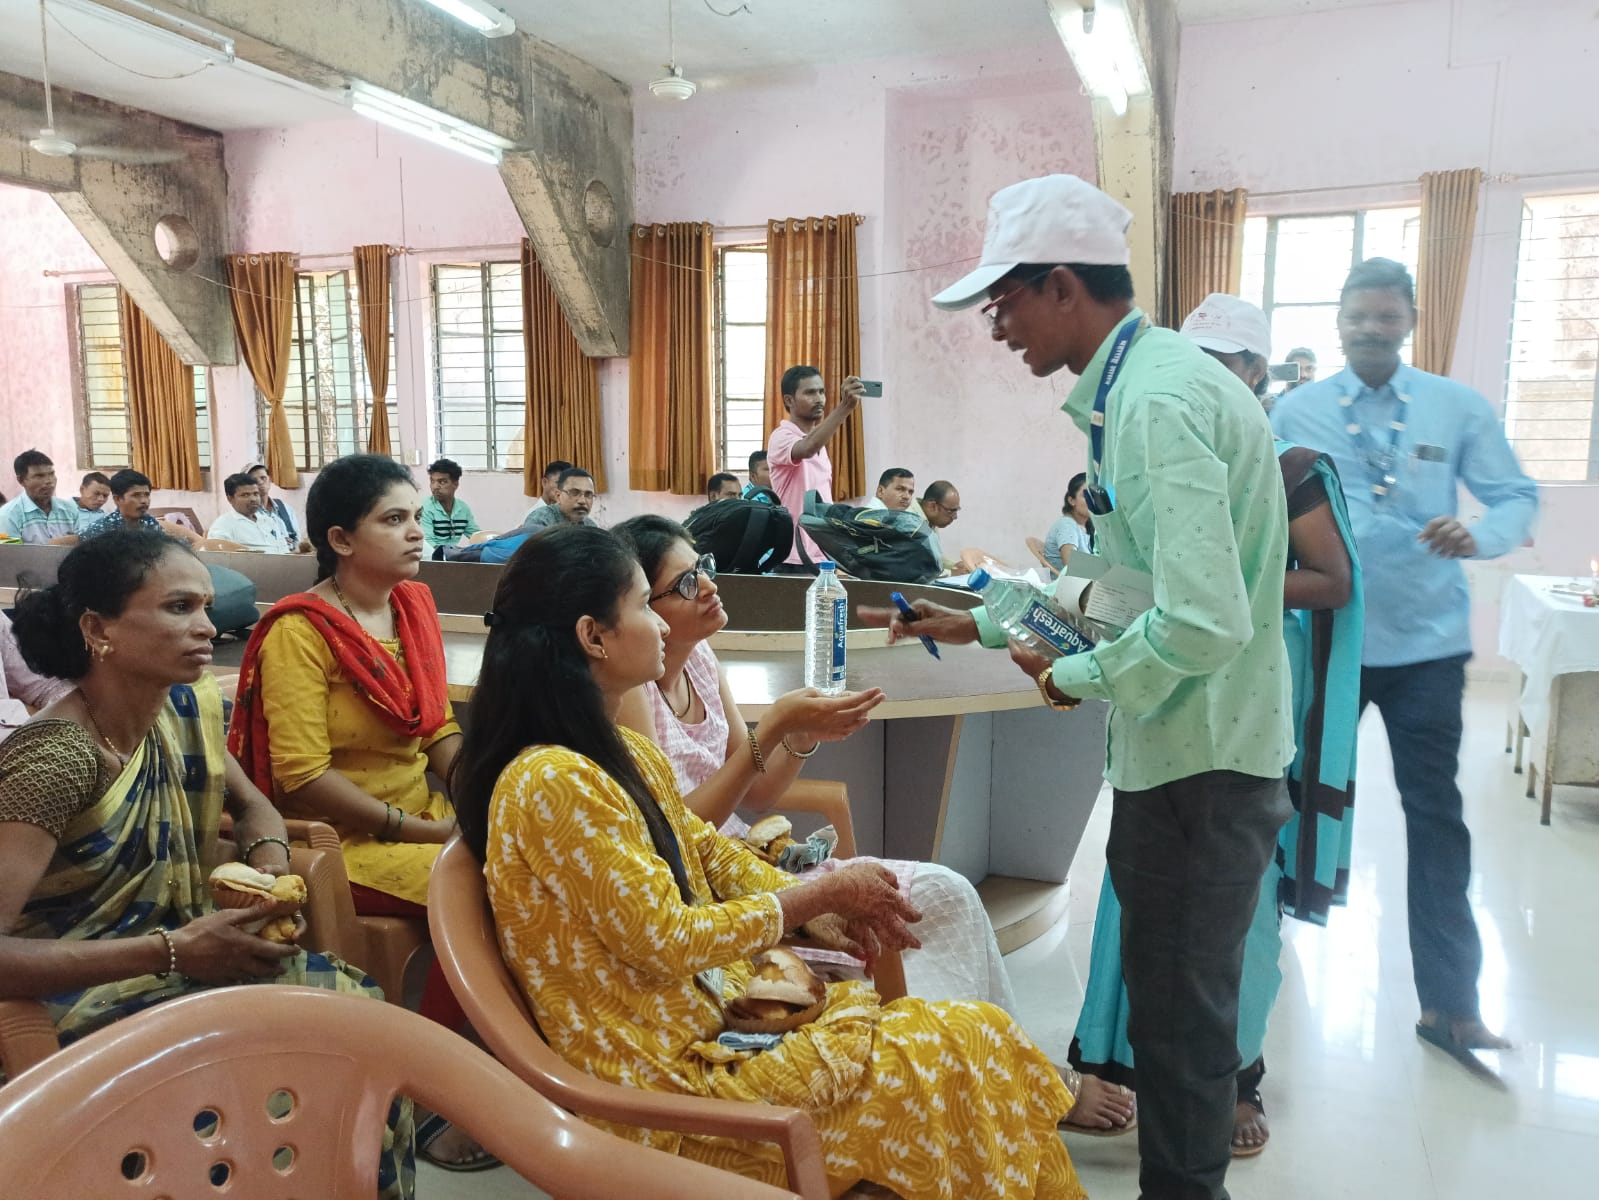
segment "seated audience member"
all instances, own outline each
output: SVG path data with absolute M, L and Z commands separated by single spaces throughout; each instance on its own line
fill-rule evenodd
M 1087 506 L 1085 491 L 1087 473 L 1078 473 L 1069 482 L 1062 508 L 1062 516 L 1052 524 L 1044 539 L 1044 557 L 1057 571 L 1064 570 L 1063 548 L 1091 552 L 1093 525 Z
M 723 1001 L 742 997 L 753 976 L 752 957 L 799 927 L 828 944 L 865 953 L 913 946 L 916 913 L 877 864 L 853 864 L 806 882 L 770 867 L 684 808 L 669 761 L 645 736 L 616 723 L 625 696 L 661 676 L 665 623 L 651 610 L 645 573 L 619 539 L 604 530 L 561 526 L 526 543 L 508 565 L 497 588 L 468 738 L 456 770 L 463 836 L 481 859 L 503 952 L 545 1037 L 570 1063 L 597 1078 L 628 1086 L 759 1103 L 801 1105 L 819 1128 L 834 1195 L 864 1178 L 906 1197 L 959 1196 L 1080 1198 L 1084 1195 L 1055 1127 L 1074 1102 L 1053 1066 L 1004 1012 L 988 1004 L 901 999 L 885 1007 L 864 982 L 827 984 L 816 1016 L 760 1051 L 717 1043 L 726 1023 Z M 618 1134 L 777 1185 L 785 1181 L 783 1162 L 770 1145 L 693 1134 L 618 1128 Z
M 253 464 L 245 472 L 255 480 L 259 489 L 261 508 L 275 518 L 283 528 L 287 547 L 291 552 L 310 553 L 311 545 L 300 535 L 300 526 L 291 508 L 280 498 L 274 498 L 271 493 L 271 479 L 267 468 L 261 464 Z
M 81 540 L 89 540 L 117 531 L 137 529 L 163 533 L 192 545 L 203 540 L 198 534 L 178 525 L 160 521 L 149 513 L 152 485 L 148 477 L 133 468 L 124 468 L 111 477 L 110 484 L 115 511 L 86 526 L 79 536 Z
M 111 494 L 109 477 L 98 471 L 91 471 L 84 475 L 80 484 L 80 490 L 77 502 L 79 511 L 79 533 L 85 525 L 106 515 L 105 506 Z
M 541 478 L 541 494 L 524 516 L 523 526 L 528 525 L 535 513 L 557 504 L 561 488 L 560 479 L 563 472 L 572 468 L 573 464 L 562 460 L 551 460 L 544 468 Z
M 4 613 L 0 613 L 0 741 L 28 721 L 30 715 L 72 689 L 71 682 L 39 675 L 28 667 L 17 644 L 11 623 Z
M 722 499 L 740 498 L 741 490 L 736 476 L 730 473 L 723 473 L 713 474 L 708 480 L 706 490 L 707 502 L 713 503 Z
M 56 476 L 52 459 L 36 449 L 29 449 L 14 459 L 14 474 L 22 489 L 21 493 L 0 507 L 0 532 L 30 544 L 46 544 L 56 539 L 76 534 L 79 528 L 79 511 L 74 501 L 56 496 Z
M 771 503 L 777 503 L 775 491 L 773 491 L 767 452 L 763 450 L 758 450 L 751 453 L 748 460 L 748 471 L 749 481 L 743 489 L 742 499 L 756 499 Z
M 915 500 L 915 484 L 913 472 L 898 467 L 885 470 L 880 477 L 874 497 L 868 501 L 865 507 L 909 511 Z
M 646 735 L 666 753 L 687 809 L 737 841 L 750 830 L 734 810 L 765 811 L 774 807 L 821 740 L 840 740 L 862 727 L 883 695 L 878 689 L 830 698 L 803 689 L 780 696 L 754 727 L 765 770 L 758 769 L 748 740 L 748 728 L 708 640 L 728 623 L 714 581 L 715 563 L 697 555 L 690 535 L 680 525 L 657 515 L 630 518 L 614 530 L 635 552 L 650 584 L 650 608 L 666 625 L 664 674 L 627 695 L 618 722 Z M 993 930 L 977 891 L 962 875 L 938 864 L 883 860 L 910 903 L 924 915 L 916 930 L 923 947 L 904 954 L 907 989 L 928 1000 L 983 999 L 1015 1014 L 1014 996 Z M 844 865 L 830 860 L 800 873 L 806 879 Z
M 532 513 L 524 523 L 523 530 L 537 531 L 561 523 L 588 525 L 598 525 L 589 515 L 597 498 L 592 475 L 586 469 L 579 467 L 566 467 L 558 477 L 558 491 L 554 502 Z
M 276 517 L 262 509 L 259 487 L 253 477 L 243 472 L 228 476 L 224 483 L 225 493 L 233 510 L 218 517 L 207 532 L 207 538 L 229 541 L 249 549 L 276 554 L 290 553 L 286 534 Z
M 327 821 L 339 830 L 357 914 L 425 917 L 428 879 L 439 849 L 455 829 L 455 809 L 446 795 L 430 790 L 427 774 L 446 780 L 461 741 L 448 696 L 441 629 L 430 590 L 415 581 L 422 555 L 421 498 L 407 469 L 386 456 L 359 454 L 338 459 L 321 470 L 307 497 L 307 530 L 318 558 L 319 578 L 311 590 L 284 597 L 256 625 L 245 652 L 228 745 L 257 787 L 276 796 L 289 814 Z M 427 1121 L 419 1135 L 422 1156 L 457 1169 L 492 1163 L 487 1154 L 441 1123 Z M 443 1024 L 458 1028 L 465 1020 L 436 964 L 426 984 L 420 1012 Z
M 39 674 L 72 680 L 76 685 L 0 746 L 0 996 L 41 1000 L 65 1044 L 168 999 L 217 986 L 280 983 L 379 997 L 362 972 L 335 959 L 268 940 L 241 927 L 263 915 L 262 908 L 215 910 L 205 880 L 218 860 L 218 830 L 224 809 L 232 816 L 241 860 L 272 877 L 290 868 L 283 819 L 225 751 L 221 695 L 208 670 L 212 627 L 204 612 L 212 597 L 209 573 L 188 548 L 161 534 L 127 530 L 87 541 L 63 558 L 54 585 L 18 599 L 15 631 L 24 657 Z M 410 1195 L 411 1112 L 404 1102 L 396 1107 L 379 1174 L 381 1195 Z M 149 1119 L 188 1122 L 193 1114 L 170 1112 Z
M 945 555 L 937 531 L 947 528 L 958 519 L 961 503 L 959 493 L 953 484 L 945 480 L 937 480 L 929 485 L 919 503 L 921 510 L 929 525 L 928 536 L 935 555 L 945 568 L 953 566 L 953 561 Z
M 429 548 L 458 545 L 480 530 L 470 507 L 456 495 L 463 469 L 456 463 L 446 458 L 440 458 L 428 467 L 430 494 L 423 502 L 422 517 L 425 538 Z

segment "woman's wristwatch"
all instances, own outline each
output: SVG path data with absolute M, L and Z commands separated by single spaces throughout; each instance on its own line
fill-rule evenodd
M 1067 697 L 1063 700 L 1057 698 L 1050 691 L 1053 664 L 1049 664 L 1038 676 L 1036 681 L 1044 702 L 1051 708 L 1057 711 L 1069 711 L 1079 706 L 1081 702 L 1079 698 Z

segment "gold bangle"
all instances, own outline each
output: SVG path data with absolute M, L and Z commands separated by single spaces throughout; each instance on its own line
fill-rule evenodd
M 781 740 L 781 747 L 792 757 L 799 760 L 804 760 L 814 756 L 821 744 L 819 740 L 809 751 L 801 752 L 796 750 L 789 740 L 786 734 Z
M 747 736 L 756 768 L 759 774 L 765 774 L 767 770 L 764 756 L 759 744 L 755 730 L 747 727 Z

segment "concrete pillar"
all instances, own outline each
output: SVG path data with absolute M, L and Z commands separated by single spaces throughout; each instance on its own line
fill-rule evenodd
M 124 163 L 89 157 L 46 157 L 26 145 L 40 125 L 41 83 L 0 73 L 0 143 L 0 180 L 49 192 L 121 284 L 128 291 L 183 360 L 193 364 L 232 364 L 237 358 L 228 296 L 221 284 L 221 257 L 225 252 L 226 186 L 221 135 L 59 88 L 53 94 L 58 123 L 69 130 L 75 124 L 96 128 L 95 143 L 138 148 L 170 148 L 175 155 L 170 162 Z M 156 226 L 167 220 L 182 254 L 169 264 L 157 249 Z
M 357 78 L 496 134 L 513 144 L 500 173 L 584 352 L 593 356 L 623 356 L 628 350 L 629 227 L 633 218 L 631 93 L 624 84 L 522 31 L 505 38 L 485 39 L 431 7 L 405 0 L 155 0 L 155 6 L 233 36 L 238 58 L 317 88 L 336 91 Z

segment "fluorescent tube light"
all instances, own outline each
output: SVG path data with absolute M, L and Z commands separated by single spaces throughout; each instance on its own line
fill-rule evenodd
M 125 7 L 135 9 L 144 16 L 105 7 L 91 0 L 51 0 L 51 7 L 72 11 L 149 38 L 216 64 L 225 65 L 235 62 L 235 45 L 232 38 L 138 0 L 123 0 Z
M 1050 13 L 1084 87 L 1090 95 L 1107 101 L 1118 116 L 1125 115 L 1129 96 L 1147 96 L 1151 91 L 1149 76 L 1124 0 L 1048 0 Z
M 347 99 L 354 112 L 393 128 L 455 151 L 475 160 L 497 166 L 502 162 L 503 151 L 512 147 L 511 142 L 488 131 L 360 80 L 351 82 Z
M 516 28 L 514 20 L 506 13 L 485 0 L 424 0 L 429 4 L 488 38 L 497 38 L 514 33 Z

